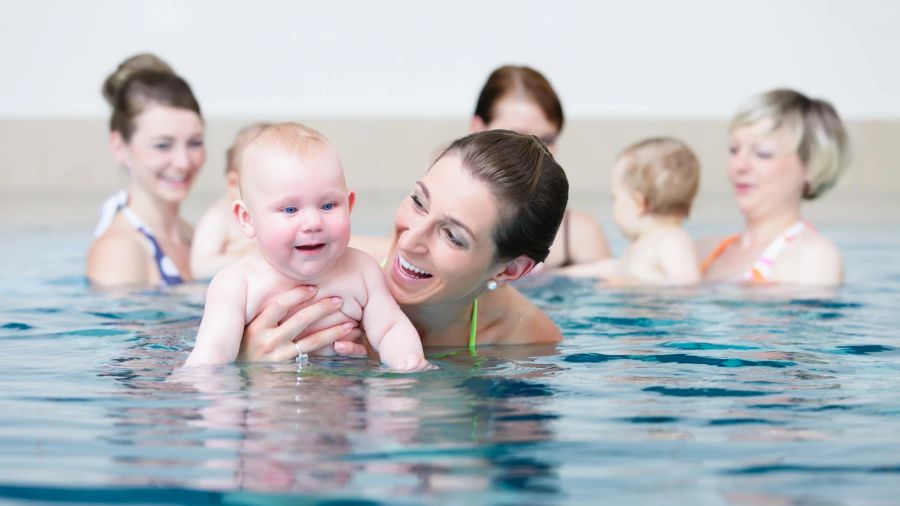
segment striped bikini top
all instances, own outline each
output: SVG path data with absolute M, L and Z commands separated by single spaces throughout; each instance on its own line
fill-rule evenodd
M 808 227 L 813 228 L 802 220 L 797 222 L 775 237 L 749 269 L 742 277 L 742 281 L 755 282 L 770 282 L 774 264 L 787 245 L 793 241 Z M 701 266 L 701 272 L 706 272 L 709 268 L 730 246 L 741 238 L 741 234 L 735 234 L 722 240 L 704 261 Z
M 136 213 L 127 206 L 128 196 L 126 191 L 122 190 L 107 198 L 101 206 L 100 219 L 94 233 L 94 237 L 100 237 L 111 224 L 116 214 L 121 213 L 125 218 L 144 238 L 152 255 L 159 272 L 162 285 L 169 286 L 185 283 L 177 267 L 169 256 L 165 254 L 156 238 Z

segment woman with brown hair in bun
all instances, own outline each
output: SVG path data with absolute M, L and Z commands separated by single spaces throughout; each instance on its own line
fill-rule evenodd
M 548 80 L 538 71 L 530 67 L 506 65 L 493 71 L 482 88 L 470 125 L 470 131 L 475 132 L 497 129 L 505 129 L 536 136 L 544 142 L 552 153 L 556 154 L 556 143 L 564 124 L 564 114 L 560 100 Z M 568 208 L 545 263 L 549 267 L 559 267 L 602 260 L 611 256 L 607 240 L 598 222 L 587 213 Z
M 180 215 L 180 205 L 187 196 L 205 160 L 204 127 L 199 105 L 187 82 L 175 73 L 168 64 L 152 54 L 140 54 L 124 60 L 103 84 L 103 94 L 112 108 L 109 143 L 114 159 L 129 172 L 127 188 L 107 199 L 102 208 L 100 221 L 87 257 L 87 277 L 94 286 L 105 287 L 133 285 L 142 286 L 162 286 L 178 284 L 192 279 L 189 265 L 192 228 Z

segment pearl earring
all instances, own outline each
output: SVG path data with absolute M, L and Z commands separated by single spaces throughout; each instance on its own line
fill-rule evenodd
M 486 286 L 488 290 L 493 291 L 497 289 L 498 285 L 498 283 L 494 280 L 492 279 L 487 282 Z

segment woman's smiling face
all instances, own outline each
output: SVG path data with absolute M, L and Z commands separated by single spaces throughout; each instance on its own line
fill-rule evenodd
M 401 205 L 396 215 L 394 235 L 386 269 L 387 283 L 394 297 L 401 305 L 438 304 L 467 299 L 482 290 L 487 280 L 503 270 L 505 263 L 496 259 L 493 233 L 499 220 L 500 210 L 488 186 L 483 182 L 471 176 L 463 167 L 460 158 L 453 154 L 448 154 L 436 162 L 421 180 L 417 182 L 411 194 Z
M 737 127 L 731 132 L 729 150 L 728 174 L 734 189 L 738 207 L 746 217 L 756 217 L 776 214 L 786 209 L 795 209 L 800 205 L 805 181 L 805 169 L 797 153 L 795 134 L 784 126 L 773 129 L 771 120 L 765 119 L 752 124 Z
M 120 163 L 128 167 L 131 178 L 147 192 L 162 201 L 180 202 L 186 198 L 205 160 L 204 129 L 201 118 L 192 110 L 159 105 L 152 105 L 135 118 L 135 130 L 128 143 L 119 139 L 114 148 L 114 153 Z

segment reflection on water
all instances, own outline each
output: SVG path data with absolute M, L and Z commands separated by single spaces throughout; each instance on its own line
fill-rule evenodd
M 48 502 L 184 503 L 286 501 L 297 498 L 472 504 L 630 503 L 763 504 L 888 504 L 894 500 L 900 465 L 900 392 L 900 351 L 895 312 L 900 286 L 900 248 L 885 248 L 883 235 L 868 248 L 850 240 L 843 246 L 853 273 L 849 285 L 837 292 L 710 287 L 666 290 L 598 289 L 592 283 L 550 278 L 534 279 L 522 286 L 563 328 L 567 340 L 557 347 L 484 348 L 474 355 L 465 350 L 428 350 L 439 371 L 412 375 L 390 374 L 368 360 L 312 357 L 309 363 L 244 364 L 174 370 L 187 357 L 202 310 L 203 286 L 136 293 L 123 299 L 89 290 L 78 275 L 83 245 L 74 239 L 66 249 L 39 248 L 47 237 L 26 237 L 19 247 L 30 255 L 6 259 L 0 292 L 0 501 L 26 499 Z

